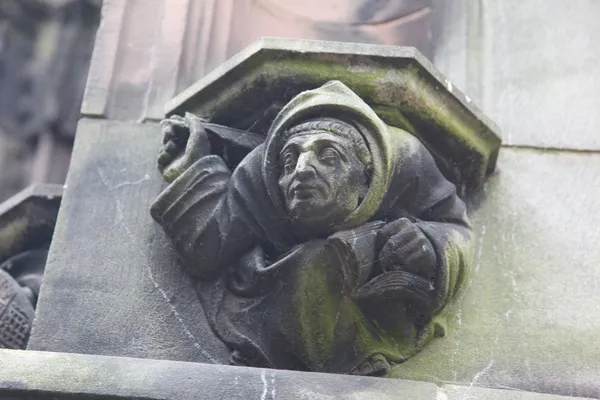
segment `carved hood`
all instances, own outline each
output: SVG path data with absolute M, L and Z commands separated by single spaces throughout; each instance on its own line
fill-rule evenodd
M 361 132 L 372 155 L 373 161 L 373 172 L 368 193 L 354 212 L 349 215 L 339 229 L 355 227 L 368 221 L 378 209 L 384 196 L 388 190 L 394 169 L 390 140 L 389 128 L 361 98 L 340 81 L 331 81 L 316 89 L 303 92 L 292 99 L 279 113 L 274 120 L 267 134 L 265 153 L 262 169 L 263 178 L 267 187 L 267 191 L 273 203 L 281 214 L 286 214 L 284 201 L 278 185 L 279 173 L 278 160 L 279 154 L 283 146 L 282 133 L 291 127 L 309 119 L 323 116 L 339 118 L 351 123 Z

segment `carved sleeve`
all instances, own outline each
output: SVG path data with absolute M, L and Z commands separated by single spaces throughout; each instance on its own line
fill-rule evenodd
M 471 227 L 467 216 L 465 203 L 458 197 L 455 185 L 447 180 L 438 169 L 432 155 L 414 136 L 399 136 L 395 142 L 397 165 L 388 195 L 382 217 L 388 222 L 401 218 L 407 218 L 419 228 L 431 243 L 435 252 L 436 265 L 431 275 L 422 277 L 430 281 L 435 292 L 431 310 L 434 314 L 443 308 L 461 284 L 472 261 L 471 248 L 472 236 Z
M 416 218 L 416 224 L 431 242 L 436 252 L 437 266 L 434 275 L 431 279 L 436 293 L 435 313 L 442 309 L 460 286 L 472 261 L 472 230 L 467 215 L 465 203 L 458 197 L 455 185 L 445 179 L 437 167 L 433 158 L 424 146 L 420 145 L 415 155 L 416 159 L 414 165 L 419 171 L 417 182 L 414 214 Z
M 257 241 L 255 231 L 246 217 L 243 205 L 238 200 L 236 185 L 231 182 L 232 176 L 222 157 L 210 155 L 200 159 L 162 192 L 151 207 L 151 215 L 162 227 L 171 240 L 178 254 L 187 268 L 193 276 L 205 279 L 216 275 L 230 262 L 249 248 Z

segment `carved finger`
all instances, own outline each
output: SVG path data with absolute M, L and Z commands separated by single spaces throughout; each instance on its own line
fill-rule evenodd
M 166 152 L 163 151 L 159 153 L 159 154 L 157 162 L 158 162 L 159 168 L 163 168 L 170 164 L 173 160 L 173 156 L 170 154 Z
M 382 248 L 389 240 L 393 236 L 405 228 L 413 224 L 406 218 L 401 218 L 391 222 L 387 224 L 379 231 L 377 241 L 378 248 Z
M 416 273 L 428 279 L 431 277 L 435 269 L 436 263 L 436 257 L 434 248 L 428 240 L 424 238 L 424 239 L 418 241 L 416 247 L 413 247 L 409 253 L 405 257 L 403 261 L 404 269 L 410 272 Z
M 402 263 L 408 267 L 415 264 L 422 264 L 428 262 L 430 259 L 431 249 L 427 246 L 421 243 L 415 243 L 417 244 L 410 247 L 406 247 L 403 253 Z
M 419 228 L 412 224 L 402 229 L 395 235 L 390 238 L 380 253 L 381 260 L 380 264 L 383 270 L 397 270 L 399 265 L 405 270 L 427 276 L 432 272 L 436 261 L 435 252 L 432 245 L 427 238 Z
M 421 239 L 423 236 L 422 232 L 413 224 L 402 228 L 394 237 L 397 237 L 400 244 L 400 239 L 401 237 L 405 245 L 413 241 Z
M 164 126 L 176 125 L 180 125 L 185 126 L 186 122 L 184 118 L 180 116 L 176 115 L 174 115 L 170 117 L 162 120 L 160 122 L 161 127 Z
M 185 122 L 185 118 L 179 115 L 174 114 L 169 117 L 169 119 Z
M 402 236 L 392 236 L 386 243 L 383 247 L 381 251 L 379 252 L 378 261 L 384 271 L 387 271 L 393 269 L 394 265 L 401 264 L 401 258 L 399 255 L 398 249 L 404 245 Z
M 403 234 L 399 234 L 394 236 L 386 243 L 385 248 L 387 246 L 386 253 L 389 254 L 388 259 L 389 257 L 388 263 L 396 264 L 400 264 L 404 265 L 406 259 L 411 252 L 417 250 L 419 246 L 419 242 L 417 238 L 413 236 L 407 236 Z
M 209 154 L 210 154 L 210 145 L 207 134 L 204 128 L 203 120 L 190 113 L 186 113 L 185 118 L 189 132 L 189 138 L 187 143 L 186 152 L 191 159 L 198 159 Z
M 181 148 L 176 143 L 172 141 L 168 141 L 163 147 L 163 151 L 168 153 L 174 156 L 181 152 Z
M 164 123 L 166 121 L 162 120 L 160 124 L 163 135 L 163 139 L 162 143 L 165 144 L 173 139 L 174 135 L 172 127 L 170 124 Z
M 161 120 L 160 124 L 163 134 L 163 144 L 165 144 L 169 141 L 173 141 L 178 143 L 185 144 L 189 135 L 189 131 L 185 121 L 175 120 L 171 119 Z

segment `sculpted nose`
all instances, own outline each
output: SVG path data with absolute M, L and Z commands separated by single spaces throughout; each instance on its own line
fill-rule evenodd
M 297 178 L 308 178 L 314 176 L 316 172 L 313 161 L 312 152 L 306 152 L 299 155 L 294 173 Z

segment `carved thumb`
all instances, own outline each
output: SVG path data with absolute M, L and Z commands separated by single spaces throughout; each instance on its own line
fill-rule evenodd
M 203 125 L 203 120 L 190 113 L 186 112 L 185 115 L 185 120 L 190 133 L 185 152 L 188 158 L 190 158 L 194 161 L 209 154 L 210 154 L 210 146 L 207 135 Z

